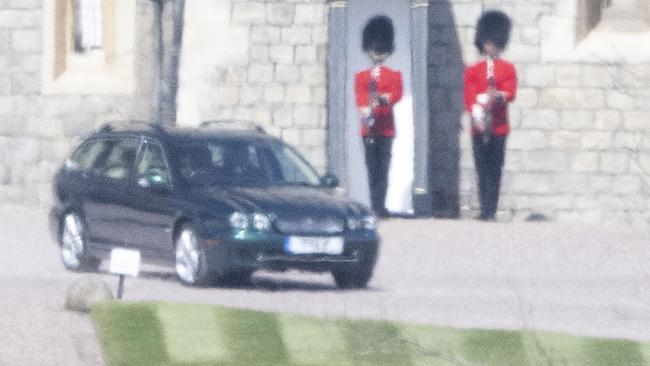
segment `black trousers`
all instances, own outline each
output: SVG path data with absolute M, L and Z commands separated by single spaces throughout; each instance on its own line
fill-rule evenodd
M 480 218 L 490 219 L 494 218 L 497 210 L 501 183 L 502 169 L 504 161 L 506 136 L 492 136 L 486 143 L 481 135 L 478 136 L 473 136 L 473 155 L 478 177 L 480 212 Z
M 365 150 L 365 162 L 367 167 L 369 187 L 371 202 L 371 207 L 375 213 L 380 216 L 388 215 L 385 206 L 385 202 L 388 183 L 388 174 L 390 165 L 392 144 L 393 140 L 392 137 L 379 136 L 377 137 L 364 137 L 363 139 Z

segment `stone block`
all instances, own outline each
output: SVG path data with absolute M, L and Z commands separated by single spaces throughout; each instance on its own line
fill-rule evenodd
M 261 102 L 263 93 L 263 88 L 259 86 L 253 86 L 245 85 L 241 87 L 240 104 L 244 106 L 255 105 Z
M 530 130 L 526 131 L 517 131 L 509 136 L 508 147 L 509 149 L 518 150 L 527 150 L 538 149 L 543 148 L 548 146 L 547 136 L 544 132 L 535 130 Z
M 239 25 L 262 24 L 266 24 L 266 9 L 265 4 L 251 1 L 237 1 L 232 4 L 232 20 L 234 24 Z
M 275 80 L 279 82 L 291 83 L 295 83 L 300 81 L 300 69 L 297 65 L 291 64 L 278 64 L 275 68 Z
M 517 95 L 514 103 L 517 107 L 522 108 L 532 108 L 537 106 L 538 100 L 538 93 L 536 89 L 523 87 L 517 91 Z
M 300 64 L 313 63 L 317 61 L 317 48 L 313 46 L 297 46 L 295 49 L 295 60 L 296 64 Z
M 4 9 L 0 9 L 0 28 L 18 29 L 25 28 L 37 28 L 42 20 L 42 14 L 40 10 Z
M 11 77 L 11 83 L 12 93 L 15 95 L 32 95 L 39 94 L 41 89 L 41 79 L 39 73 L 14 73 Z
M 622 194 L 635 194 L 642 193 L 643 187 L 643 180 L 639 176 L 635 175 L 617 175 L 614 177 L 613 188 L 613 193 Z M 643 196 L 640 200 L 643 201 Z
M 613 134 L 609 132 L 594 131 L 590 131 L 584 133 L 582 137 L 582 147 L 585 149 L 608 149 L 612 147 Z
M 264 101 L 267 103 L 280 103 L 284 102 L 285 98 L 285 89 L 283 85 L 277 84 L 271 84 L 264 87 Z
M 573 64 L 568 65 L 557 65 L 555 68 L 555 84 L 560 87 L 577 87 L 581 86 L 582 82 L 582 69 L 579 65 Z
M 272 62 L 289 64 L 293 63 L 294 59 L 294 48 L 291 46 L 287 46 L 283 45 L 281 46 L 275 45 L 270 46 L 270 59 Z
M 598 172 L 600 165 L 600 157 L 599 153 L 593 152 L 581 152 L 572 154 L 572 159 L 570 169 L 574 172 Z
M 303 26 L 292 26 L 294 27 L 284 28 L 281 31 L 281 40 L 282 44 L 294 46 L 303 45 L 311 45 L 311 28 Z
M 286 94 L 286 101 L 290 103 L 303 104 L 312 103 L 311 93 L 311 89 L 307 86 L 299 85 L 291 85 L 287 87 Z
M 622 92 L 617 90 L 608 90 L 606 96 L 606 100 L 608 108 L 617 109 L 628 110 L 634 108 L 635 103 L 633 98 L 631 97 L 629 93 Z
M 584 88 L 579 90 L 568 88 L 548 88 L 540 91 L 539 102 L 539 106 L 543 108 L 552 108 L 571 109 L 575 108 L 580 109 L 602 109 L 605 105 L 605 100 L 604 91 L 600 89 L 590 89 Z
M 600 168 L 602 172 L 611 173 L 623 173 L 629 171 L 629 156 L 627 153 L 609 152 L 605 152 L 601 154 L 601 161 Z
M 324 107 L 326 105 L 327 99 L 327 91 L 325 87 L 326 86 L 313 86 L 311 89 L 311 93 L 312 97 L 311 101 L 312 105 Z
M 554 86 L 555 80 L 556 80 L 555 73 L 555 67 L 551 65 L 542 65 L 534 64 L 525 67 L 523 71 L 522 85 L 529 87 L 543 87 Z
M 251 60 L 254 62 L 268 62 L 269 60 L 269 47 L 267 46 L 251 46 L 250 50 L 251 54 Z
M 258 107 L 253 110 L 253 120 L 259 123 L 267 126 L 271 126 L 273 122 L 273 113 L 271 109 L 267 107 Z
M 295 12 L 295 16 L 294 20 L 295 24 L 310 24 L 308 25 L 325 24 L 327 17 L 327 10 L 323 3 L 300 3 L 296 5 Z
M 522 127 L 528 129 L 534 129 L 545 130 L 550 129 L 554 130 L 558 128 L 560 121 L 559 114 L 556 110 L 546 109 L 527 109 L 522 111 L 521 124 Z
M 273 109 L 272 122 L 274 126 L 282 128 L 290 128 L 294 127 L 293 110 L 290 106 L 281 106 Z
M 307 105 L 298 105 L 294 107 L 293 114 L 293 119 L 295 122 L 295 126 L 300 127 L 308 128 L 309 127 L 317 127 L 321 126 L 321 119 L 324 115 L 324 111 L 320 107 L 316 107 Z
M 568 167 L 569 157 L 567 153 L 555 150 L 536 150 L 532 151 L 526 151 L 523 153 L 522 164 L 522 170 L 528 172 L 560 172 L 565 171 Z
M 327 26 L 323 25 L 317 25 L 319 26 L 314 26 L 312 29 L 312 43 L 315 45 L 325 45 L 328 43 L 329 39 L 328 30 Z
M 302 145 L 305 146 L 317 148 L 320 147 L 325 146 L 326 138 L 326 133 L 324 129 L 308 128 L 310 129 L 305 129 L 301 130 L 302 134 Z
M 297 129 L 282 129 L 281 132 L 281 138 L 284 142 L 289 144 L 293 146 L 298 146 L 301 142 L 301 130 Z
M 606 130 L 611 131 L 616 129 L 620 126 L 621 122 L 621 116 L 618 110 L 603 110 L 595 112 L 595 122 L 594 127 L 599 130 Z
M 12 34 L 12 49 L 14 52 L 25 53 L 36 53 L 41 51 L 42 47 L 42 33 L 38 30 L 33 30 L 15 30 Z
M 294 17 L 295 5 L 290 3 L 282 2 L 276 2 L 274 3 L 267 3 L 267 20 L 269 24 L 274 25 L 283 26 L 287 26 L 292 25 L 294 21 Z
M 217 108 L 228 106 L 232 106 L 236 105 L 239 101 L 240 93 L 240 88 L 237 86 L 222 85 L 216 87 L 216 99 L 214 100 L 214 104 Z
M 0 165 L 0 185 L 5 185 L 9 184 L 10 178 L 10 177 L 7 165 L 3 163 L 6 159 L 1 160 L 3 161 Z
M 527 45 L 538 46 L 540 43 L 541 36 L 540 38 L 541 30 L 537 27 L 524 27 L 520 33 L 520 40 L 522 44 Z
M 569 150 L 575 150 L 581 148 L 581 143 L 582 137 L 579 132 L 567 131 L 560 130 L 556 131 L 553 131 L 550 133 L 549 146 L 556 149 Z
M 595 65 L 583 65 L 583 86 L 588 87 L 611 88 L 614 84 L 614 80 L 616 80 L 616 71 L 613 67 L 609 66 Z
M 42 0 L 8 0 L 4 2 L 6 3 L 5 7 L 9 9 L 30 9 L 32 10 L 41 9 L 42 5 Z
M 592 128 L 594 121 L 595 117 L 593 113 L 594 112 L 582 110 L 565 110 L 561 112 L 560 119 L 560 124 L 562 129 L 571 130 L 583 130 Z
M 553 179 L 551 175 L 539 173 L 522 173 L 514 176 L 512 182 L 511 191 L 520 194 L 549 194 L 553 192 Z
M 281 36 L 281 29 L 278 27 L 269 26 L 265 25 L 259 26 L 253 26 L 251 30 L 251 43 L 254 45 L 266 45 L 275 44 L 280 42 Z
M 437 5 L 441 7 L 440 12 L 434 12 L 440 15 L 441 19 L 434 23 L 435 24 L 445 25 L 454 20 L 457 26 L 463 26 L 474 27 L 482 11 L 481 4 L 473 3 L 455 3 L 453 6 L 453 19 L 449 19 L 448 14 L 450 10 L 446 9 L 449 6 L 447 2 Z M 438 4 L 430 4 L 431 7 Z M 432 15 L 430 11 L 429 15 Z
M 623 111 L 623 124 L 625 129 L 633 131 L 650 131 L 650 111 Z
M 539 62 L 541 58 L 540 50 L 540 46 L 532 46 L 520 44 L 514 44 L 510 45 L 504 52 L 504 57 L 517 65 L 524 64 L 529 64 Z
M 326 73 L 324 65 L 305 65 L 300 67 L 301 69 L 301 76 L 303 82 L 309 85 L 324 85 L 326 81 Z
M 623 149 L 629 151 L 641 151 L 643 144 L 643 138 L 641 133 L 637 132 L 624 132 L 616 132 L 614 136 L 613 146 L 618 149 Z
M 274 77 L 274 72 L 273 65 L 269 64 L 251 64 L 249 68 L 248 75 L 248 82 L 252 84 L 257 84 L 271 82 Z

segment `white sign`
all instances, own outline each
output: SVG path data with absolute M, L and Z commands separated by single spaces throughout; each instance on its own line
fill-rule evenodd
M 291 254 L 321 254 L 338 255 L 342 254 L 344 247 L 344 241 L 342 237 L 310 237 L 290 236 L 285 239 L 285 250 Z
M 113 248 L 111 254 L 109 272 L 124 275 L 137 276 L 139 272 L 140 262 L 140 251 L 121 248 Z

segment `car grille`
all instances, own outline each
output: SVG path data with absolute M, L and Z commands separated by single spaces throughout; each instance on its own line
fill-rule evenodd
M 300 216 L 302 217 L 278 217 L 275 221 L 275 225 L 278 231 L 285 234 L 308 234 L 310 235 L 339 234 L 343 232 L 345 224 L 343 220 L 333 217 L 317 217 L 319 218 Z

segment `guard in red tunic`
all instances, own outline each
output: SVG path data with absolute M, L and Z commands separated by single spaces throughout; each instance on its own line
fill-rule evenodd
M 508 104 L 515 99 L 517 87 L 517 77 L 514 65 L 500 57 L 508 42 L 511 29 L 511 19 L 501 11 L 494 10 L 483 13 L 477 23 L 475 40 L 475 44 L 483 58 L 476 63 L 466 67 L 464 75 L 464 102 L 466 110 L 470 114 L 474 161 L 478 177 L 480 211 L 479 220 L 494 220 L 498 205 L 501 177 L 504 160 L 506 140 L 510 130 L 508 112 Z
M 385 206 L 385 201 L 388 183 L 388 172 L 390 166 L 392 143 L 395 132 L 395 125 L 393 107 L 402 97 L 402 82 L 401 73 L 386 66 L 382 63 L 394 52 L 394 31 L 392 21 L 387 16 L 379 15 L 370 19 L 364 28 L 362 38 L 362 48 L 374 65 L 370 68 L 355 74 L 355 91 L 356 103 L 361 115 L 361 130 L 365 151 L 365 160 L 368 173 L 369 186 L 372 210 L 379 216 L 388 216 Z

